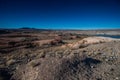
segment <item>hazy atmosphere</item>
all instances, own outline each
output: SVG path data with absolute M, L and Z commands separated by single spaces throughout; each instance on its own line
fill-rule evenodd
M 12 28 L 29 27 L 36 28 L 53 29 L 105 29 L 120 28 L 120 0 L 0 0 L 0 28 Z

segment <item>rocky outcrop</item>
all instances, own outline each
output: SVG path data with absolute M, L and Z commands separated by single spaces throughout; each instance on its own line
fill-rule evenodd
M 91 44 L 96 44 L 108 42 L 113 41 L 120 41 L 120 39 L 117 39 L 105 37 L 87 37 L 89 38 L 85 38 L 81 40 L 74 43 L 72 43 L 62 46 L 63 47 L 69 47 L 73 49 L 83 48 Z

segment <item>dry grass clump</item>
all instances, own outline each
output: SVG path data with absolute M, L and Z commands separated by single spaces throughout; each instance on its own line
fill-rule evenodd
M 6 65 L 8 66 L 16 63 L 16 60 L 12 59 L 11 59 L 7 61 Z
M 30 61 L 28 65 L 32 67 L 35 67 L 40 65 L 40 62 L 37 60 L 34 60 Z

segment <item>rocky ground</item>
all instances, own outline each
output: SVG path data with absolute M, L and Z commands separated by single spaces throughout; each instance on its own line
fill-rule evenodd
M 109 38 L 103 37 L 95 37 L 93 36 L 69 33 L 62 33 L 54 31 L 41 31 L 23 30 L 21 31 L 16 31 L 18 32 L 13 31 L 9 31 L 5 32 L 0 35 L 0 80 L 120 80 L 120 40 L 118 39 Z

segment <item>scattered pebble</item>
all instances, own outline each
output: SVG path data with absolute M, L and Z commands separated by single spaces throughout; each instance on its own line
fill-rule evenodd
M 118 80 L 120 78 L 116 77 L 115 80 Z

